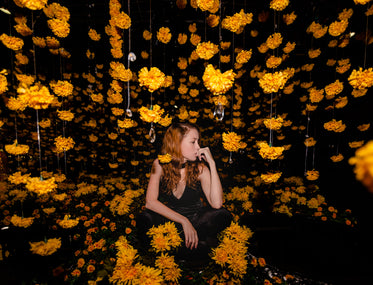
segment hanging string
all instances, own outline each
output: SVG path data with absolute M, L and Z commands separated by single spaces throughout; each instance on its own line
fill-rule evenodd
M 222 24 L 221 26 L 222 21 L 221 2 L 220 0 L 219 2 L 219 15 L 220 19 L 219 24 L 219 37 L 218 42 L 221 43 L 222 41 L 222 33 L 221 35 L 222 29 Z M 221 48 L 219 48 L 219 60 L 218 65 L 220 70 L 221 68 L 221 62 L 220 58 L 221 54 Z
M 42 166 L 41 149 L 41 141 L 40 136 L 39 119 L 39 114 L 38 109 L 36 109 L 36 113 L 37 129 L 37 135 L 38 143 L 39 159 L 39 165 L 40 177 L 41 181 L 43 179 L 42 174 Z
M 364 58 L 363 67 L 365 70 L 366 62 L 367 53 L 368 37 L 368 21 L 369 17 L 367 15 L 366 18 L 366 26 L 365 37 L 364 54 Z M 369 6 L 367 6 L 368 11 L 369 10 Z
M 130 62 L 135 60 L 135 55 L 132 55 L 131 44 L 131 25 L 128 30 L 128 50 L 129 54 L 128 55 L 128 59 L 127 63 L 128 67 L 126 68 L 130 69 Z M 127 83 L 127 101 L 126 116 L 131 117 L 132 117 L 132 113 L 130 109 L 130 80 L 128 80 Z M 131 14 L 130 11 L 130 0 L 128 0 L 128 14 L 129 18 Z M 131 59 L 132 58 L 134 59 Z
M 150 32 L 152 35 L 152 8 L 151 10 L 152 5 L 151 0 L 150 0 L 150 4 L 149 13 L 150 17 L 149 22 L 150 20 L 149 26 Z M 152 42 L 153 34 L 150 40 L 150 69 L 152 66 Z M 151 99 L 150 108 L 152 111 L 153 103 L 153 92 L 151 92 L 150 101 Z

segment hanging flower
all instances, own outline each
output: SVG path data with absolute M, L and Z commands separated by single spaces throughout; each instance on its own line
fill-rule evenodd
M 310 102 L 313 103 L 319 103 L 324 97 L 323 92 L 324 94 L 324 89 L 317 90 L 316 88 L 311 88 L 308 90 L 309 94 Z
M 340 21 L 336 21 L 330 24 L 329 27 L 328 31 L 330 35 L 336 37 L 341 35 L 347 28 L 349 23 L 348 20 L 342 20 Z
M 280 177 L 281 177 L 282 173 L 283 172 L 272 173 L 268 172 L 267 174 L 261 174 L 261 176 L 260 176 L 263 181 L 268 184 L 270 183 L 274 183 L 277 182 Z
M 304 143 L 306 147 L 311 147 L 315 145 L 317 141 L 312 137 L 307 138 L 305 139 Z
M 245 13 L 243 9 L 238 13 L 236 13 L 232 16 L 228 16 L 222 20 L 222 28 L 238 34 L 242 32 L 244 27 L 248 24 L 250 24 L 252 21 L 253 14 L 251 13 Z
M 339 132 L 343 132 L 345 130 L 346 126 L 346 125 L 342 123 L 342 120 L 338 121 L 337 122 L 334 118 L 333 120 L 326 123 L 324 123 L 324 128 L 329 131 Z
M 34 217 L 30 217 L 26 218 L 20 217 L 16 215 L 13 215 L 10 221 L 13 225 L 17 227 L 21 227 L 26 228 L 32 225 L 34 221 Z
M 184 70 L 187 68 L 188 64 L 188 63 L 187 59 L 183 57 L 179 57 L 179 62 L 178 60 L 177 67 L 178 65 L 179 69 Z
M 190 42 L 195 46 L 196 46 L 200 43 L 201 39 L 202 38 L 198 35 L 193 33 L 190 37 Z
M 47 128 L 51 126 L 51 122 L 50 119 L 44 119 L 39 122 L 39 126 L 42 128 Z
M 158 159 L 161 164 L 166 164 L 171 162 L 172 158 L 173 157 L 169 154 L 167 153 L 163 155 L 158 155 Z
M 271 56 L 266 60 L 266 64 L 267 68 L 277 68 L 282 62 L 282 58 L 280 57 Z
M 15 56 L 17 61 L 16 62 L 17 65 L 27 65 L 29 63 L 29 59 L 26 55 L 22 55 L 24 54 L 18 52 Z
M 43 256 L 47 256 L 51 255 L 58 250 L 61 246 L 61 239 L 59 238 L 51 238 L 53 239 L 48 239 L 45 243 L 44 241 L 36 242 L 29 242 L 30 246 L 31 246 L 30 250 L 33 254 L 37 254 Z
M 267 38 L 266 43 L 267 47 L 271 49 L 275 49 L 280 46 L 283 40 L 282 35 L 279 33 L 274 33 Z
M 370 2 L 372 0 L 353 0 L 356 5 L 364 5 Z
M 364 70 L 360 66 L 359 70 L 353 70 L 351 74 L 348 78 L 348 80 L 351 86 L 355 89 L 359 89 L 370 88 L 373 84 L 373 68 L 369 68 Z
M 357 129 L 360 131 L 365 131 L 369 129 L 370 127 L 370 123 L 366 124 L 363 124 L 358 126 Z
M 257 145 L 259 148 L 259 153 L 262 158 L 267 159 L 272 159 L 270 160 L 278 159 L 282 154 L 284 150 L 284 147 L 276 147 L 270 146 L 265 142 L 258 142 Z
M 22 84 L 21 85 L 17 90 L 18 95 L 19 93 L 19 100 L 23 103 L 28 105 L 26 106 L 36 109 L 44 109 L 48 108 L 48 106 L 54 102 L 55 97 L 49 93 L 49 92 L 48 88 L 39 84 L 35 84 L 34 86 L 28 87 L 27 87 Z
M 48 25 L 48 27 L 52 30 L 53 34 L 60 38 L 64 38 L 68 36 L 70 32 L 70 27 L 69 23 L 63 20 L 57 19 L 51 19 L 47 21 Z
M 22 175 L 21 171 L 20 171 L 13 173 L 14 174 L 8 176 L 8 181 L 13 184 L 17 185 L 22 184 L 26 184 L 31 174 L 26 174 Z
M 273 73 L 265 73 L 259 80 L 259 84 L 263 91 L 268 94 L 270 93 L 274 93 L 278 92 L 279 89 L 283 89 L 286 83 L 288 78 L 287 76 L 288 75 L 283 72 L 277 72 Z
M 196 48 L 196 52 L 201 59 L 209 60 L 210 59 L 216 54 L 219 52 L 219 46 L 209 41 L 207 42 L 199 43 Z
M 347 105 L 348 101 L 347 96 L 345 96 L 343 97 L 337 98 L 335 101 L 335 108 L 339 109 L 345 107 Z
M 185 44 L 187 40 L 187 35 L 183 33 L 180 33 L 178 36 L 178 43 L 181 45 Z
M 284 21 L 286 25 L 290 25 L 296 20 L 297 16 L 293 11 L 291 14 L 284 14 L 283 17 L 283 21 Z
M 148 41 L 149 40 L 152 38 L 152 33 L 147 30 L 144 30 L 143 33 L 143 38 Z
M 151 239 L 150 243 L 153 249 L 156 253 L 161 252 L 168 251 L 181 245 L 182 241 L 175 225 L 173 222 L 167 222 L 164 224 L 162 224 L 156 227 L 154 226 L 146 233 Z
M 52 89 L 55 94 L 62 97 L 66 97 L 70 95 L 72 95 L 74 87 L 72 84 L 67 81 L 63 81 L 60 80 L 59 79 L 57 83 L 50 83 L 50 85 Z
M 206 19 L 207 24 L 212 28 L 217 27 L 219 25 L 220 21 L 220 17 L 216 15 L 212 14 L 210 14 Z
M 54 177 L 47 179 L 42 179 L 38 177 L 29 177 L 26 184 L 26 189 L 31 192 L 33 192 L 39 195 L 42 195 L 51 192 L 57 188 L 57 184 L 55 183 L 55 179 Z
M 248 50 L 242 50 L 237 54 L 236 58 L 236 62 L 240 64 L 242 64 L 247 63 L 250 59 L 252 55 L 252 49 Z
M 168 127 L 172 122 L 172 117 L 169 117 L 168 113 L 166 116 L 160 119 L 158 123 L 162 126 L 164 127 Z
M 215 106 L 219 105 L 220 104 L 224 106 L 227 106 L 228 104 L 228 100 L 226 96 L 224 95 L 219 95 L 212 97 L 212 99 L 213 101 Z
M 96 30 L 91 28 L 88 32 L 88 36 L 89 36 L 91 40 L 95 41 L 99 41 L 101 39 L 101 35 L 97 33 L 97 31 Z
M 328 85 L 324 88 L 325 90 L 326 96 L 327 94 L 327 99 L 330 99 L 339 94 L 344 90 L 343 82 L 341 82 L 337 79 L 336 81 Z
M 41 48 L 45 48 L 46 46 L 46 40 L 44 38 L 38 37 L 32 37 L 32 40 L 36 47 L 37 46 Z
M 202 78 L 205 86 L 210 91 L 215 95 L 223 94 L 227 92 L 233 85 L 235 73 L 231 70 L 226 71 L 222 74 L 219 69 L 215 69 L 210 63 L 206 68 Z
M 308 52 L 309 58 L 312 58 L 310 59 L 316 58 L 321 54 L 321 50 L 319 49 L 310 49 Z
M 61 227 L 65 229 L 69 229 L 74 227 L 79 224 L 79 219 L 70 219 L 70 215 L 65 215 L 63 220 L 57 221 L 57 222 Z
M 139 72 L 138 77 L 139 85 L 148 88 L 149 92 L 153 92 L 158 89 L 162 86 L 165 80 L 165 74 L 162 72 L 156 67 L 151 67 L 149 71 L 147 67 L 143 67 Z
M 362 141 L 356 141 L 350 142 L 348 143 L 350 148 L 357 148 L 361 147 L 364 143 L 364 140 L 360 140 Z
M 351 93 L 352 96 L 356 98 L 363 96 L 365 96 L 368 90 L 367 88 L 362 88 L 364 89 L 353 89 L 353 91 Z
M 72 112 L 64 110 L 57 110 L 58 116 L 61 120 L 68 121 L 72 121 L 74 117 L 74 114 Z
M 5 148 L 6 152 L 7 152 L 14 155 L 22 155 L 28 153 L 29 149 L 29 146 L 27 145 L 18 144 L 18 141 L 16 140 L 14 140 L 14 144 L 10 145 L 5 145 Z
M 354 172 L 356 176 L 356 179 L 360 181 L 364 181 L 368 182 L 372 180 L 373 174 L 373 141 L 369 141 L 368 143 L 356 150 L 355 155 L 348 160 L 349 164 L 354 166 Z
M 70 137 L 65 138 L 67 137 L 58 136 L 55 140 L 56 151 L 57 153 L 61 153 L 65 151 L 67 151 L 73 148 L 75 144 L 74 140 Z
M 334 162 L 339 162 L 343 160 L 344 158 L 345 157 L 341 154 L 339 154 L 337 155 L 331 156 L 330 159 Z
M 131 119 L 126 118 L 123 120 L 119 120 L 118 118 L 118 127 L 121 128 L 127 129 L 128 128 L 135 127 L 137 125 L 136 122 Z
M 203 11 L 208 11 L 213 8 L 214 4 L 215 1 L 216 3 L 216 0 L 196 0 L 196 3 L 198 7 L 199 8 Z
M 282 117 L 279 117 L 275 118 L 265 119 L 263 122 L 266 127 L 267 128 L 271 130 L 277 130 L 281 129 L 283 121 L 283 119 Z
M 170 29 L 167 27 L 162 27 L 158 30 L 157 35 L 157 39 L 161 42 L 165 44 L 169 43 L 171 39 L 172 35 L 171 36 Z
M 0 40 L 6 47 L 15 51 L 21 50 L 24 44 L 24 41 L 21 39 L 16 37 L 5 35 L 7 34 L 3 34 L 0 36 Z
M 242 136 L 238 135 L 234 132 L 227 132 L 229 133 L 224 133 L 222 134 L 223 144 L 224 149 L 225 149 L 231 152 L 236 152 L 240 149 L 242 149 L 246 148 L 247 144 L 241 141 L 242 140 Z
M 121 12 L 119 13 L 114 14 L 116 15 L 112 15 L 110 22 L 113 25 L 111 26 L 115 26 L 121 29 L 129 29 L 131 26 L 131 19 L 128 14 L 124 13 L 125 12 Z
M 139 109 L 140 117 L 140 119 L 146 122 L 152 122 L 157 123 L 160 119 L 161 121 L 161 117 L 164 112 L 164 111 L 159 105 L 155 105 L 148 109 L 148 108 L 144 106 Z
M 311 171 L 307 171 L 306 174 L 306 179 L 312 181 L 317 180 L 319 177 L 319 172 L 315 170 L 309 170 Z
M 288 0 L 272 0 L 270 3 L 270 8 L 276 11 L 281 11 L 285 9 L 289 4 L 290 1 Z
M 124 82 L 126 82 L 132 79 L 132 73 L 130 69 L 126 69 L 122 63 L 112 61 L 114 62 L 110 62 L 110 68 L 111 68 L 109 72 L 111 77 L 115 79 L 120 80 Z

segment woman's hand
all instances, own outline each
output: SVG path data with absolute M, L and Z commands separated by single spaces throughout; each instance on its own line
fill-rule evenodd
M 186 221 L 183 223 L 182 224 L 183 229 L 185 238 L 185 243 L 186 247 L 191 249 L 196 248 L 197 248 L 198 244 L 198 237 L 197 232 L 194 228 L 193 226 L 187 218 Z
M 198 156 L 199 160 L 204 160 L 210 165 L 215 162 L 211 153 L 210 149 L 207 147 L 203 147 L 205 148 L 200 148 L 198 151 Z

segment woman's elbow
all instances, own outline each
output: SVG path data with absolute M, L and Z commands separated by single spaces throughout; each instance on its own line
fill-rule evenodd
M 154 205 L 154 201 L 150 200 L 146 200 L 145 203 L 145 208 L 151 210 L 155 207 L 153 207 Z
M 216 203 L 213 203 L 212 202 L 211 207 L 215 209 L 219 209 L 222 208 L 223 204 L 222 202 L 214 202 Z

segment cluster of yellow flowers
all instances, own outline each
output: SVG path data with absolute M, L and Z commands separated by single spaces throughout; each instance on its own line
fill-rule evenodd
M 8 180 L 10 183 L 18 185 L 19 184 L 26 184 L 30 176 L 30 174 L 28 174 L 22 175 L 21 171 L 20 171 L 13 173 L 14 174 L 8 176 Z
M 208 17 L 207 15 L 206 21 L 208 25 L 212 28 L 213 28 L 219 25 L 220 20 L 220 16 L 212 14 L 211 13 Z
M 324 89 L 317 90 L 314 86 L 313 88 L 308 89 L 310 102 L 313 103 L 319 103 L 324 97 Z
M 201 9 L 203 11 L 208 11 L 213 14 L 217 12 L 219 8 L 220 0 L 195 0 L 195 2 L 194 6 L 197 5 L 197 7 Z M 192 4 L 191 2 L 191 6 L 193 6 Z
M 31 10 L 40 10 L 44 8 L 48 1 L 49 0 L 14 0 L 14 3 L 18 6 L 22 8 L 27 8 Z
M 137 124 L 134 120 L 127 118 L 123 119 L 125 120 L 119 120 L 118 118 L 118 126 L 119 128 L 123 128 L 125 129 L 137 126 Z
M 294 10 L 292 13 L 288 14 L 284 14 L 283 17 L 283 21 L 284 21 L 286 25 L 290 25 L 296 20 L 297 16 L 294 12 Z
M 57 153 L 61 153 L 65 151 L 67 151 L 73 148 L 75 144 L 74 140 L 70 137 L 65 137 L 59 136 L 55 138 L 55 142 L 56 150 Z
M 323 89 L 325 89 L 326 97 L 327 99 L 331 99 L 335 97 L 333 96 L 340 94 L 343 90 L 344 89 L 343 82 L 341 82 L 337 79 L 336 81 L 328 85 Z
M 50 119 L 44 119 L 39 122 L 39 126 L 42 128 L 46 128 L 51 126 L 51 122 Z
M 16 139 L 12 145 L 5 145 L 5 148 L 6 152 L 7 152 L 14 155 L 22 155 L 28 153 L 29 149 L 29 146 L 27 145 L 18 144 L 18 142 Z
M 149 91 L 149 92 L 153 92 L 158 89 L 164 84 L 165 78 L 165 74 L 162 72 L 156 67 L 151 67 L 149 71 L 147 67 L 144 67 L 139 71 L 138 76 L 139 85 L 141 86 L 145 86 Z
M 358 4 L 363 5 L 364 5 L 370 2 L 372 0 L 354 0 L 354 3 L 358 5 Z
M 112 77 L 115 79 L 120 80 L 124 82 L 126 82 L 132 79 L 132 73 L 130 69 L 126 69 L 124 65 L 122 63 L 113 61 L 113 62 L 110 63 L 110 68 L 111 68 L 109 72 L 111 77 Z
M 323 27 L 322 25 L 318 23 L 312 22 L 308 28 L 307 28 L 306 32 L 308 33 L 312 33 L 314 38 L 318 39 L 322 37 L 326 34 L 328 30 L 328 26 Z
M 74 117 L 74 114 L 72 112 L 65 110 L 57 110 L 57 114 L 60 119 L 66 121 L 72 121 Z
M 70 95 L 72 95 L 74 87 L 70 82 L 66 81 L 58 80 L 57 83 L 50 83 L 50 85 L 52 89 L 55 94 L 62 97 L 66 97 Z
M 21 227 L 26 228 L 32 225 L 34 220 L 34 217 L 30 217 L 26 218 L 20 217 L 16 215 L 13 215 L 10 221 L 13 225 L 17 227 Z
M 245 226 L 240 226 L 236 223 L 232 222 L 230 226 L 225 229 L 221 234 L 221 241 L 218 246 L 212 250 L 212 259 L 219 265 L 226 268 L 231 272 L 232 272 L 233 278 L 236 277 L 242 278 L 246 273 L 248 261 L 247 260 L 247 247 L 248 241 L 252 236 L 252 232 Z M 231 276 L 226 276 L 229 278 Z M 225 284 L 229 284 L 228 282 Z
M 0 94 L 1 94 L 7 91 L 8 89 L 7 84 L 8 86 L 7 77 L 6 79 L 7 71 L 5 69 L 0 72 Z
M 26 183 L 26 189 L 39 195 L 42 195 L 51 192 L 57 188 L 57 184 L 55 183 L 55 179 L 54 177 L 47 179 L 42 179 L 38 177 L 29 177 Z
M 127 190 L 126 190 L 122 196 L 118 195 L 116 195 L 110 203 L 110 210 L 114 215 L 118 214 L 119 215 L 124 215 L 128 213 L 130 209 L 130 205 L 132 204 L 133 200 L 134 199 L 140 196 L 144 193 L 144 189 L 133 190 L 129 189 Z
M 170 29 L 167 27 L 162 27 L 158 30 L 157 35 L 157 39 L 161 42 L 165 44 L 169 43 L 171 39 L 172 35 L 170 32 Z
M 317 180 L 319 177 L 319 172 L 315 170 L 310 170 L 306 172 L 306 179 L 312 181 Z
M 70 32 L 70 26 L 68 22 L 58 19 L 51 19 L 47 21 L 48 25 L 48 26 L 57 37 L 64 38 L 68 36 Z
M 281 11 L 285 9 L 289 4 L 290 1 L 288 0 L 272 0 L 270 3 L 270 8 L 277 11 Z
M 373 179 L 373 141 L 370 141 L 365 145 L 356 150 L 355 155 L 355 156 L 350 158 L 348 162 L 349 162 L 349 164 L 354 166 L 354 172 L 356 176 L 356 179 L 363 182 L 368 186 L 369 184 L 372 185 Z
M 0 36 L 0 40 L 6 47 L 15 51 L 17 51 L 21 50 L 24 44 L 24 41 L 20 38 L 15 37 L 6 35 L 7 34 L 3 34 Z
M 341 35 L 347 28 L 349 23 L 348 20 L 342 20 L 340 21 L 336 21 L 330 24 L 329 27 L 328 31 L 330 35 L 336 37 Z
M 178 280 L 181 276 L 181 270 L 177 264 L 176 264 L 173 256 L 169 256 L 168 253 L 161 253 L 161 255 L 157 256 L 155 263 L 155 266 L 161 270 L 165 281 L 172 282 L 174 282 L 174 284 L 178 284 Z
M 57 221 L 57 222 L 62 228 L 67 229 L 75 227 L 79 222 L 79 218 L 75 219 L 70 219 L 70 215 L 65 215 L 63 220 Z
M 278 117 L 276 118 L 272 118 L 263 120 L 263 122 L 266 127 L 267 128 L 271 130 L 277 130 L 281 129 L 282 125 L 283 125 L 283 119 L 282 117 Z
M 334 119 L 331 120 L 331 121 L 324 123 L 324 128 L 329 131 L 339 132 L 343 132 L 345 130 L 346 126 L 347 125 L 343 124 L 342 120 L 338 121 L 337 121 Z
M 17 98 L 11 96 L 6 104 L 7 108 L 14 111 L 24 111 L 27 106 L 28 105 Z
M 373 84 L 373 68 L 369 68 L 364 70 L 360 66 L 359 70 L 353 70 L 351 74 L 348 79 L 349 82 L 351 86 L 355 89 L 362 89 L 371 87 Z
M 272 159 L 270 160 L 278 159 L 282 154 L 284 150 L 284 147 L 276 147 L 270 146 L 265 142 L 258 142 L 257 145 L 259 147 L 259 151 L 258 151 L 261 157 L 265 159 Z
M 31 249 L 30 247 L 30 251 L 34 254 L 37 254 L 43 256 L 48 256 L 56 252 L 61 246 L 61 238 L 51 238 L 53 239 L 49 239 L 45 242 L 46 241 L 33 242 L 29 242 Z
M 99 41 L 101 39 L 101 35 L 97 33 L 97 31 L 96 30 L 91 28 L 88 32 L 88 36 L 89 36 L 91 40 L 95 41 Z
M 169 251 L 174 248 L 180 247 L 182 240 L 180 236 L 174 223 L 172 222 L 167 222 L 164 224 L 162 224 L 156 227 L 154 226 L 146 233 L 151 239 L 150 243 L 153 249 L 156 253 L 160 252 Z
M 286 73 L 282 72 L 276 72 L 274 73 L 265 73 L 259 80 L 259 84 L 263 91 L 268 94 L 270 93 L 274 93 L 278 92 L 279 89 L 283 89 L 288 79 L 288 75 Z
M 35 84 L 34 86 L 28 87 L 21 84 L 19 88 L 17 90 L 19 100 L 24 104 L 27 104 L 27 106 L 36 109 L 44 109 L 48 108 L 50 104 L 54 102 L 55 98 L 54 96 L 50 94 L 48 88 L 40 84 Z
M 242 140 L 242 136 L 238 135 L 234 132 L 227 132 L 229 133 L 224 133 L 222 134 L 223 144 L 224 149 L 228 150 L 229 151 L 236 152 L 240 149 L 242 149 L 246 147 L 247 145 L 246 143 L 241 141 Z
M 241 33 L 246 25 L 251 23 L 252 21 L 253 14 L 251 13 L 245 13 L 243 9 L 238 13 L 236 13 L 232 16 L 228 16 L 222 20 L 222 28 L 226 29 L 230 31 L 238 34 Z
M 263 181 L 268 184 L 270 183 L 274 183 L 278 181 L 278 179 L 281 177 L 282 173 L 283 172 L 278 172 L 274 173 L 261 174 L 261 176 L 260 176 Z
M 202 77 L 205 87 L 215 95 L 223 94 L 227 92 L 233 85 L 235 77 L 235 72 L 234 74 L 233 70 L 228 70 L 223 73 L 218 69 L 215 69 L 212 64 L 208 64 Z
M 211 99 L 216 107 L 217 105 L 221 104 L 223 106 L 227 106 L 229 102 L 228 101 L 227 97 L 224 95 L 216 95 L 218 96 L 213 96 Z
M 242 50 L 237 54 L 236 58 L 236 62 L 240 64 L 242 64 L 247 63 L 250 59 L 252 55 L 252 49 L 248 50 Z
M 266 64 L 267 68 L 277 68 L 282 62 L 282 58 L 280 57 L 276 57 L 272 55 L 273 56 L 271 56 L 266 60 Z
M 149 123 L 152 122 L 156 123 L 160 121 L 161 119 L 162 114 L 164 113 L 164 109 L 162 109 L 159 105 L 155 104 L 151 109 L 146 108 L 148 107 L 143 106 L 138 110 L 140 114 L 140 119 L 144 121 Z
M 164 281 L 161 275 L 161 270 L 146 266 L 138 262 L 135 265 L 134 262 L 137 257 L 137 250 L 130 245 L 125 237 L 121 236 L 115 244 L 118 251 L 117 253 L 116 264 L 112 274 L 109 278 L 110 283 L 117 284 L 149 284 L 160 285 L 164 283 Z
M 279 33 L 274 33 L 267 38 L 266 42 L 266 46 L 271 49 L 275 49 L 279 47 L 281 44 L 283 40 L 282 35 Z
M 161 164 L 166 164 L 170 162 L 171 162 L 172 158 L 173 157 L 169 154 L 167 153 L 163 155 L 159 154 L 158 157 L 158 159 Z
M 216 54 L 219 52 L 219 46 L 209 41 L 207 42 L 203 42 L 198 44 L 196 48 L 196 52 L 201 59 L 209 60 L 210 59 Z
M 17 15 L 14 19 L 17 24 L 17 25 L 14 26 L 15 30 L 20 34 L 25 37 L 28 36 L 32 35 L 33 31 L 27 26 L 27 18 L 23 16 L 24 17 L 17 17 Z
M 310 147 L 314 146 L 317 142 L 313 137 L 309 137 L 305 139 L 304 143 L 306 147 Z

